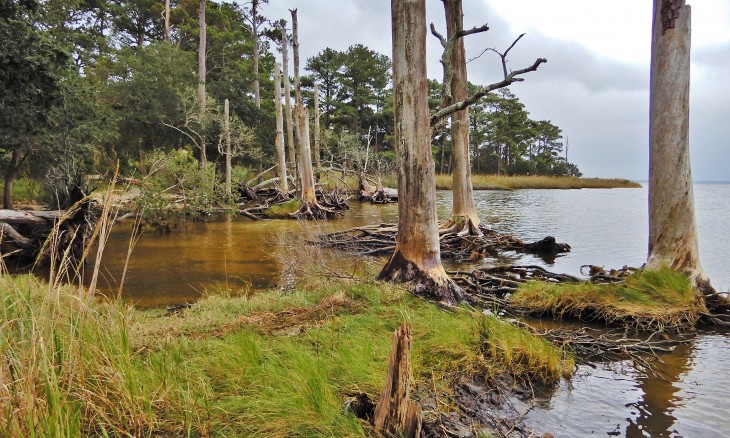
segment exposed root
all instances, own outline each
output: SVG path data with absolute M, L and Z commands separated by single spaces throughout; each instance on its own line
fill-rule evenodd
M 431 272 L 425 271 L 421 269 L 413 262 L 404 258 L 400 252 L 396 252 L 379 274 L 378 280 L 409 282 L 413 284 L 413 293 L 427 299 L 435 301 L 449 305 L 453 305 L 465 300 L 467 296 L 461 288 L 449 278 L 442 269 Z
M 447 231 L 443 232 L 440 237 L 441 259 L 453 259 L 458 262 L 479 260 L 485 257 L 497 257 L 502 251 L 529 252 L 526 248 L 530 245 L 521 240 L 510 235 L 500 234 L 483 226 L 480 226 L 481 236 L 461 235 L 455 232 Z M 356 253 L 360 255 L 375 256 L 391 254 L 394 250 L 397 231 L 397 226 L 393 224 L 379 224 L 381 225 L 359 227 L 344 231 L 318 236 L 317 244 L 326 247 L 335 248 Z
M 325 220 L 334 217 L 338 212 L 330 208 L 322 206 L 317 202 L 302 202 L 298 211 L 290 214 L 290 216 L 297 219 L 312 220 Z
M 472 217 L 465 215 L 453 215 L 439 226 L 439 233 L 442 235 L 454 233 L 459 237 L 471 236 L 478 237 L 483 237 L 484 235 L 480 226 L 482 222 L 476 217 Z

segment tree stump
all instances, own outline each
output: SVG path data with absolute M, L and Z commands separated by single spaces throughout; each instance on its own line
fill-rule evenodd
M 410 352 L 412 340 L 410 324 L 404 323 L 394 333 L 390 352 L 386 382 L 375 409 L 374 427 L 377 432 L 386 436 L 402 436 L 408 438 L 420 437 L 422 422 L 420 405 L 409 398 L 410 392 Z

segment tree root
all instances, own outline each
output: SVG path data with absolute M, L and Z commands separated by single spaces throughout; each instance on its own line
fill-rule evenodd
M 400 252 L 396 252 L 379 274 L 378 280 L 410 282 L 414 287 L 413 292 L 418 296 L 445 304 L 449 306 L 456 304 L 465 300 L 469 297 L 459 286 L 450 279 L 441 268 L 436 272 L 430 272 L 422 270 L 411 261 L 406 259 Z
M 496 257 L 502 252 L 506 251 L 525 252 L 527 244 L 521 240 L 510 235 L 500 234 L 485 227 L 480 227 L 481 236 L 473 236 L 465 235 L 461 236 L 457 233 L 448 231 L 440 235 L 441 259 L 452 259 L 458 262 L 479 260 L 486 257 Z M 397 226 L 393 224 L 379 224 L 381 225 L 359 227 L 344 231 L 318 236 L 318 240 L 314 243 L 326 247 L 335 248 L 356 253 L 360 255 L 377 256 L 391 254 L 395 248 L 395 243 L 397 232 Z
M 312 220 L 325 220 L 334 217 L 338 212 L 333 209 L 319 205 L 317 202 L 302 202 L 298 211 L 290 214 L 290 216 L 297 219 Z
M 482 230 L 481 223 L 478 218 L 462 215 L 458 216 L 454 215 L 444 222 L 439 227 L 439 235 L 455 234 L 459 237 L 471 236 L 478 237 L 483 237 L 484 234 Z

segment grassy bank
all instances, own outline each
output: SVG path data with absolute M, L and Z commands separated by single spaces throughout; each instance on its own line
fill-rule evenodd
M 366 393 L 376 399 L 384 383 L 391 332 L 406 319 L 412 323 L 414 337 L 413 366 L 418 388 L 429 388 L 438 396 L 440 409 L 448 409 L 452 381 L 478 375 L 495 375 L 506 372 L 519 377 L 553 382 L 572 370 L 572 359 L 542 340 L 507 323 L 463 309 L 451 313 L 416 298 L 397 286 L 361 280 L 343 280 L 327 284 L 316 278 L 302 283 L 294 292 L 268 291 L 249 297 L 209 296 L 181 313 L 170 314 L 163 310 L 138 310 L 119 304 L 83 300 L 74 288 L 51 289 L 31 277 L 0 277 L 3 294 L 0 310 L 0 352 L 6 360 L 0 364 L 0 436 L 169 436 L 367 436 L 369 427 L 343 407 L 353 394 Z
M 683 274 L 668 270 L 658 271 L 641 271 L 628 277 L 624 283 L 598 285 L 588 282 L 559 284 L 543 282 L 533 282 L 523 285 L 512 298 L 511 304 L 516 308 L 530 313 L 554 315 L 560 317 L 568 316 L 601 320 L 610 324 L 619 323 L 654 329 L 673 329 L 694 326 L 703 310 L 702 304 L 698 301 L 695 290 L 690 281 Z
M 513 176 L 491 175 L 472 175 L 473 188 L 476 190 L 502 190 L 525 189 L 569 189 L 592 188 L 634 188 L 641 187 L 641 184 L 625 179 L 609 179 L 541 176 Z M 436 175 L 436 183 L 437 189 L 451 190 L 453 177 L 450 175 Z

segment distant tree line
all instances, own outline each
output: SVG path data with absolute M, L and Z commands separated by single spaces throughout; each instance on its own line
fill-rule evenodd
M 274 163 L 276 133 L 273 74 L 277 51 L 281 50 L 288 24 L 282 19 L 272 20 L 260 14 L 267 0 L 253 0 L 243 4 L 204 1 L 207 28 L 206 65 L 206 114 L 198 120 L 191 119 L 198 80 L 199 0 L 174 0 L 168 3 L 158 0 L 124 0 L 102 1 L 74 0 L 4 0 L 0 6 L 0 162 L 4 170 L 6 199 L 15 179 L 23 175 L 39 178 L 52 174 L 71 177 L 112 167 L 118 161 L 125 175 L 146 171 L 148 154 L 195 147 L 190 138 L 204 138 L 205 153 L 220 172 L 223 161 L 220 146 L 224 100 L 229 99 L 231 115 L 251 130 L 251 135 L 240 135 L 249 142 L 241 146 L 233 164 L 255 168 L 267 167 Z M 305 104 L 312 109 L 314 84 L 318 84 L 322 129 L 322 157 L 325 162 L 346 163 L 366 150 L 376 159 L 393 161 L 393 104 L 390 57 L 356 43 L 343 51 L 326 48 L 306 61 L 302 81 Z M 565 160 L 561 130 L 548 121 L 532 121 L 520 100 L 505 90 L 470 109 L 472 168 L 477 173 L 581 175 L 576 166 Z M 447 129 L 434 129 L 434 156 L 438 173 L 452 171 L 451 142 Z M 441 104 L 440 87 L 435 81 L 429 88 L 433 110 Z M 258 47 L 256 56 L 259 75 L 255 75 L 254 44 Z M 256 89 L 260 94 L 260 108 L 256 103 Z

